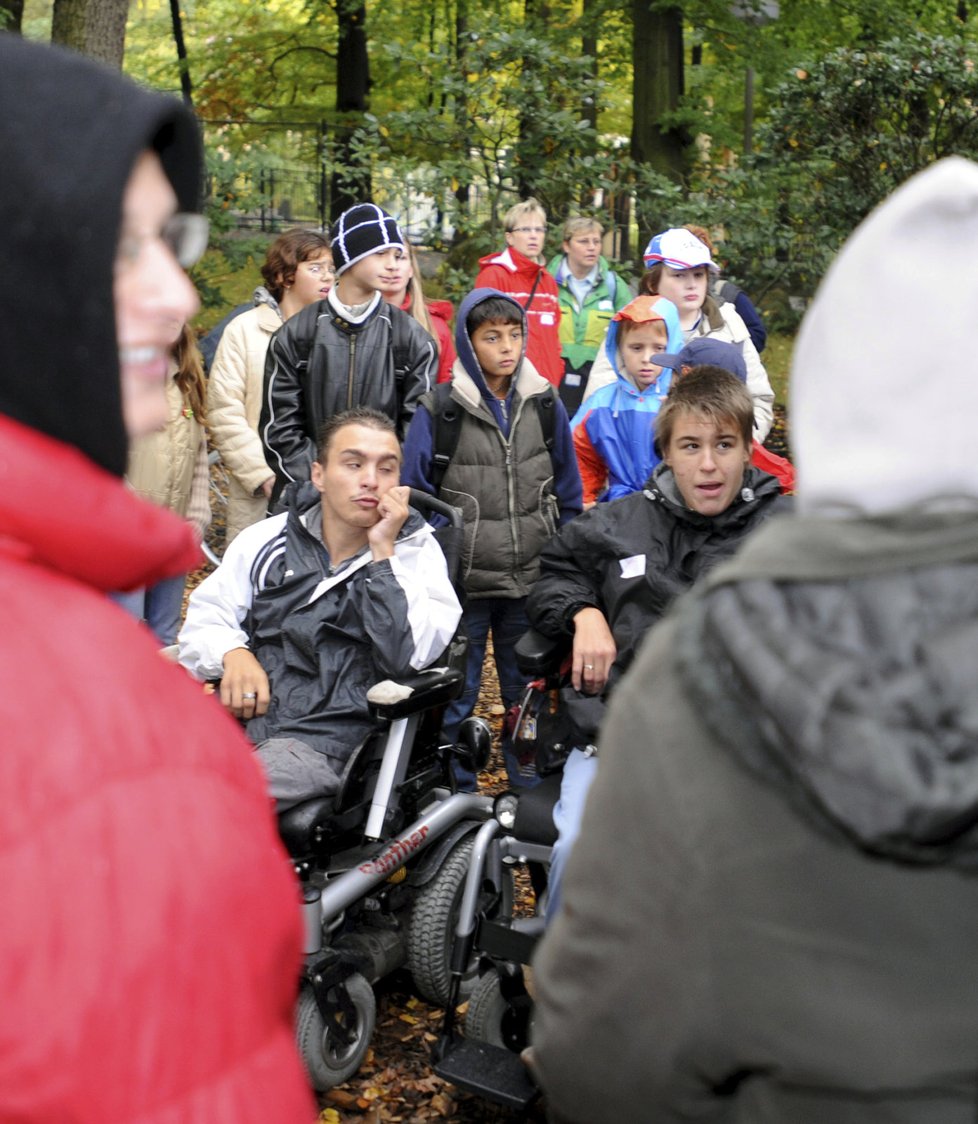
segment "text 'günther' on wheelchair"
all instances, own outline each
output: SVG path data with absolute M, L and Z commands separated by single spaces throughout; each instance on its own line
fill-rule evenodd
M 279 830 L 301 883 L 305 921 L 305 953 L 297 1015 L 297 1041 L 314 1087 L 321 1092 L 352 1077 L 365 1057 L 375 1024 L 374 983 L 405 965 L 419 994 L 435 1004 L 447 1003 L 452 985 L 452 939 L 479 826 L 493 814 L 491 798 L 455 792 L 450 765 L 453 753 L 474 771 L 485 767 L 492 735 L 484 720 L 472 717 L 463 724 L 457 747 L 443 744 L 440 735 L 443 708 L 463 689 L 466 643 L 461 632 L 453 640 L 441 666 L 401 680 L 409 692 L 372 689 L 367 698 L 377 726 L 347 761 L 337 793 L 301 803 L 279 815 Z M 412 490 L 410 504 L 428 519 L 437 514 L 447 525 L 436 530 L 457 587 L 462 527 L 459 511 L 424 493 Z M 512 914 L 512 883 L 507 870 L 479 897 L 479 908 L 491 916 Z M 474 967 L 459 972 L 456 990 L 465 995 L 475 980 Z
M 542 782 L 533 788 L 505 793 L 494 800 L 493 815 L 477 829 L 470 855 L 470 866 L 455 927 L 452 954 L 452 984 L 445 1010 L 443 1031 L 434 1049 L 435 1073 L 462 1089 L 512 1109 L 525 1109 L 540 1095 L 519 1054 L 530 1042 L 533 1004 L 524 975 L 544 930 L 546 897 L 543 880 L 532 874 L 548 868 L 557 834 L 552 813 L 560 794 L 561 768 L 576 733 L 560 694 L 568 681 L 569 647 L 567 638 L 551 639 L 531 629 L 516 645 L 518 667 L 531 680 L 514 723 L 513 741 L 516 752 L 533 750 Z M 528 864 L 537 893 L 534 913 L 519 917 L 486 910 L 482 904 L 493 899 L 514 864 Z M 463 1036 L 457 1031 L 456 1008 L 468 994 Z M 476 965 L 477 979 L 471 983 L 472 964 Z

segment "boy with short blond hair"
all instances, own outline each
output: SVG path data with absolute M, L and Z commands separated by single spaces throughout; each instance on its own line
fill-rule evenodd
M 566 219 L 562 234 L 562 252 L 551 259 L 548 268 L 556 281 L 561 312 L 559 333 L 564 370 L 560 391 L 562 400 L 572 417 L 580 405 L 590 369 L 602 346 L 609 323 L 616 312 L 628 304 L 633 295 L 627 283 L 613 270 L 602 253 L 603 227 L 595 218 L 577 215 Z

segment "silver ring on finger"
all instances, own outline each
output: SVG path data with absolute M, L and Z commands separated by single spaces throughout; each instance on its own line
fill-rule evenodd
M 255 700 L 257 697 L 257 692 L 246 692 L 242 694 L 243 700 Z
M 584 664 L 584 670 L 594 670 L 594 665 L 592 664 Z

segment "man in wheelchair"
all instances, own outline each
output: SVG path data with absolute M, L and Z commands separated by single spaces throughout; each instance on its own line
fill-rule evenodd
M 675 383 L 656 421 L 656 447 L 662 458 L 643 491 L 597 506 L 562 528 L 541 555 L 541 577 L 528 599 L 528 615 L 534 627 L 548 637 L 572 637 L 571 683 L 560 696 L 574 726 L 573 749 L 566 760 L 554 820 L 558 833 L 550 867 L 548 917 L 558 908 L 563 868 L 577 833 L 587 792 L 597 767 L 596 741 L 607 698 L 633 660 L 650 627 L 659 620 L 674 599 L 714 565 L 733 554 L 745 537 L 777 510 L 791 503 L 780 496 L 778 481 L 750 465 L 754 405 L 739 379 L 720 368 L 703 364 Z
M 428 524 L 407 506 L 409 489 L 399 485 L 401 450 L 392 421 L 376 410 L 360 406 L 329 419 L 320 430 L 310 482 L 289 485 L 284 512 L 246 529 L 229 547 L 220 566 L 193 592 L 178 641 L 180 663 L 199 679 L 220 679 L 220 701 L 244 723 L 268 774 L 270 790 L 280 812 L 307 799 L 336 791 L 344 764 L 373 726 L 365 695 L 377 681 L 413 673 L 435 663 L 451 640 L 462 613 L 443 554 Z

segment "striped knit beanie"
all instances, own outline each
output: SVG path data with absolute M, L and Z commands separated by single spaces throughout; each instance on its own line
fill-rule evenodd
M 370 203 L 354 205 L 342 213 L 331 229 L 331 249 L 336 275 L 340 275 L 352 264 L 373 253 L 385 250 L 392 246 L 404 248 L 404 239 L 395 220 L 377 205 Z

